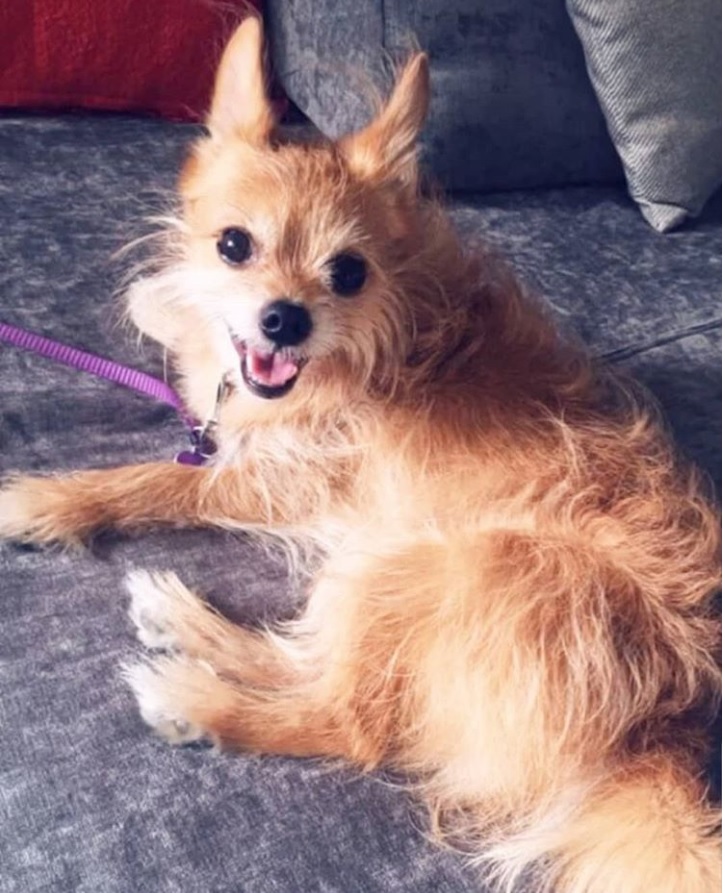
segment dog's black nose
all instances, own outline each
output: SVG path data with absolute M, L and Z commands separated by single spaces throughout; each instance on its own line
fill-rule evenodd
M 309 335 L 312 329 L 312 320 L 308 311 L 303 305 L 283 299 L 279 299 L 265 306 L 260 314 L 260 327 L 265 336 L 279 346 L 294 346 L 303 342 Z

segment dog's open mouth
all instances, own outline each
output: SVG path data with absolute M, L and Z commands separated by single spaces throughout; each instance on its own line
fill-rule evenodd
M 235 339 L 234 344 L 241 361 L 241 369 L 242 377 L 248 389 L 257 396 L 267 399 L 279 398 L 289 393 L 294 386 L 305 362 L 305 358 L 292 356 L 288 352 L 278 349 L 269 351 L 257 348 Z

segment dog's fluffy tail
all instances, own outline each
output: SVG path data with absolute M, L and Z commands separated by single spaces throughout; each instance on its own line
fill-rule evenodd
M 564 893 L 716 893 L 722 890 L 720 812 L 706 803 L 699 783 L 664 757 L 650 757 L 586 791 L 560 798 L 559 804 L 521 830 L 488 847 L 474 860 L 486 869 L 487 880 L 499 889 L 511 893 L 527 878 L 526 889 Z

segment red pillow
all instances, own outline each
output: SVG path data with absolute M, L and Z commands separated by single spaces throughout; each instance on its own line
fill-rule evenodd
M 261 0 L 108 0 L 17 0 L 0 4 L 0 106 L 45 109 L 75 108 L 153 113 L 176 120 L 199 121 L 209 105 L 215 67 L 226 38 L 247 8 L 260 8 Z

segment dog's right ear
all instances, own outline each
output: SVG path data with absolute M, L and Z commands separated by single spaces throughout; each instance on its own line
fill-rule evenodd
M 365 128 L 342 138 L 339 145 L 352 169 L 366 177 L 382 180 L 394 180 L 405 185 L 413 185 L 417 179 L 417 141 L 428 111 L 430 88 L 428 58 L 420 51 L 411 57 L 401 71 L 389 99 L 375 119 Z
M 251 14 L 239 25 L 226 46 L 217 70 L 211 106 L 206 123 L 213 139 L 220 140 L 233 136 L 257 143 L 266 141 L 275 123 L 272 106 L 267 95 L 264 56 L 264 38 L 261 17 Z

